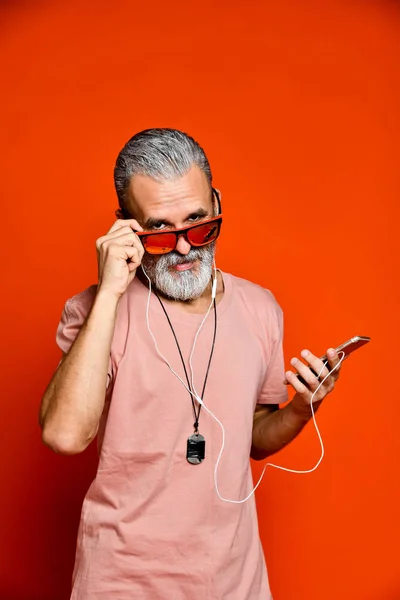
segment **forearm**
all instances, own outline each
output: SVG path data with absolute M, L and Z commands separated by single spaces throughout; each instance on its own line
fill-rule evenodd
M 254 424 L 253 429 L 251 457 L 256 460 L 262 460 L 268 456 L 277 452 L 283 448 L 288 444 L 299 434 L 310 419 L 312 415 L 310 406 L 307 410 L 301 411 L 294 409 L 294 405 L 292 401 L 282 409 L 262 415 Z
M 83 451 L 96 435 L 100 418 L 104 407 L 110 351 L 115 325 L 118 302 L 117 296 L 100 292 L 96 296 L 91 312 L 68 353 L 64 358 L 52 379 L 43 397 L 40 413 L 40 423 L 43 428 L 43 442 L 59 453 L 72 454 Z

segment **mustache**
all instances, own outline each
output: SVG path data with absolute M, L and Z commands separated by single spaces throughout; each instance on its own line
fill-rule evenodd
M 206 248 L 192 248 L 187 255 L 183 256 L 180 254 L 173 251 L 159 258 L 159 261 L 162 262 L 163 266 L 168 267 L 195 261 L 196 260 L 202 260 L 205 254 L 209 253 Z

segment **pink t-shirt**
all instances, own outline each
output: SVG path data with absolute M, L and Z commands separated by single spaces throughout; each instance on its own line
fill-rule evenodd
M 120 301 L 109 363 L 109 383 L 98 438 L 100 456 L 97 474 L 84 500 L 78 538 L 71 600 L 270 600 L 271 596 L 259 534 L 254 496 L 241 505 L 219 500 L 214 487 L 214 468 L 221 447 L 222 433 L 219 424 L 202 408 L 199 429 L 206 440 L 206 458 L 200 465 L 189 464 L 186 459 L 187 438 L 193 433 L 193 412 L 189 394 L 158 355 L 146 325 L 147 289 L 136 277 Z M 225 447 L 218 469 L 219 492 L 225 498 L 236 500 L 245 498 L 254 487 L 249 458 L 252 439 L 253 414 L 257 403 L 283 403 L 286 399 L 282 346 L 282 311 L 270 291 L 224 272 L 225 293 L 217 308 L 218 321 L 216 343 L 203 402 L 225 426 Z M 57 333 L 57 343 L 64 352 L 68 351 L 90 309 L 96 293 L 95 285 L 67 301 Z M 150 309 L 150 323 L 160 350 L 181 377 L 185 377 L 173 335 L 157 298 L 152 294 Z M 177 306 L 165 303 L 187 364 L 195 334 L 204 315 L 186 314 Z M 199 336 L 193 359 L 195 388 L 201 392 L 212 342 L 214 318 L 211 312 Z

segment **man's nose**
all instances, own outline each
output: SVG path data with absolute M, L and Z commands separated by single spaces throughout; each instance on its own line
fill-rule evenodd
M 191 245 L 186 240 L 184 235 L 180 235 L 178 239 L 177 247 L 174 249 L 178 252 L 183 255 L 187 255 L 191 249 Z

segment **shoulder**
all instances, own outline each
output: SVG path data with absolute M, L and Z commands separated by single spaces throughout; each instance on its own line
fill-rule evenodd
M 281 313 L 282 310 L 272 291 L 246 279 L 227 273 L 223 273 L 223 276 L 229 278 L 231 285 L 231 292 L 236 298 L 240 298 L 248 307 L 257 311 L 263 311 L 275 313 Z
M 224 274 L 229 282 L 231 297 L 231 302 L 236 308 L 237 314 L 260 334 L 273 342 L 281 340 L 283 335 L 283 312 L 272 291 L 248 280 L 229 274 Z
M 73 296 L 66 301 L 62 313 L 60 321 L 57 328 L 56 339 L 58 345 L 64 353 L 67 353 L 89 313 L 93 304 L 97 289 L 97 285 L 92 285 L 81 292 Z
M 97 285 L 91 285 L 82 291 L 76 294 L 71 297 L 65 302 L 64 311 L 66 318 L 73 318 L 79 315 L 83 315 L 87 314 L 90 310 L 93 304 L 96 295 L 97 289 Z

